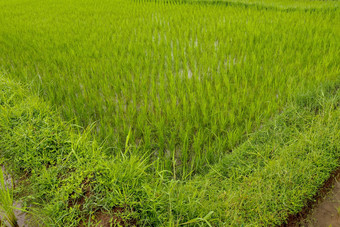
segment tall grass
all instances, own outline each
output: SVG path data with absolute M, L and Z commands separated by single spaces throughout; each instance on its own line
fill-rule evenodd
M 227 7 L 219 5 L 164 4 L 160 2 L 108 1 L 79 0 L 67 1 L 33 1 L 11 0 L 0 2 L 0 66 L 12 77 L 33 85 L 33 89 L 62 112 L 64 118 L 68 120 L 76 119 L 76 123 L 85 127 L 96 121 L 95 131 L 99 139 L 107 141 L 106 149 L 108 153 L 115 155 L 128 144 L 135 153 L 149 157 L 149 162 L 154 164 L 154 170 L 171 170 L 174 176 L 185 177 L 205 170 L 208 163 L 215 163 L 246 138 L 245 134 L 251 132 L 276 113 L 280 112 L 286 102 L 299 91 L 312 88 L 324 80 L 339 77 L 339 28 L 340 14 L 336 6 L 333 10 L 297 11 L 281 11 L 242 7 Z

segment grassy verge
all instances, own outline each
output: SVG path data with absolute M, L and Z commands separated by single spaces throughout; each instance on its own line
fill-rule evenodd
M 123 149 L 117 157 L 107 156 L 98 143 L 90 137 L 89 128 L 81 133 L 77 132 L 77 128 L 65 122 L 40 99 L 31 95 L 18 84 L 1 77 L 0 82 L 0 145 L 1 155 L 15 179 L 20 179 L 15 192 L 25 204 L 31 204 L 47 221 L 46 225 L 65 226 L 74 226 L 86 223 L 94 224 L 99 222 L 126 225 L 193 225 L 197 224 L 226 225 L 271 225 L 283 223 L 289 215 L 298 212 L 316 193 L 322 184 L 339 165 L 340 150 L 340 105 L 339 80 L 317 90 L 300 96 L 279 115 L 255 133 L 250 135 L 247 141 L 222 159 L 220 163 L 212 166 L 209 174 L 197 176 L 193 180 L 181 181 L 172 178 L 172 173 L 165 171 L 154 173 L 144 157 L 136 156 L 132 148 Z

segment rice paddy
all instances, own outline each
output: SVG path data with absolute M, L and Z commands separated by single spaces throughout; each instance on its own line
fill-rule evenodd
M 101 210 L 120 214 L 125 223 L 148 226 L 189 224 L 235 225 L 257 223 L 261 225 L 282 224 L 290 214 L 299 211 L 338 165 L 338 145 L 332 135 L 337 139 L 338 125 L 331 125 L 331 121 L 338 122 L 338 93 L 327 90 L 332 96 L 320 99 L 327 104 L 317 108 L 329 115 L 306 112 L 299 102 L 311 102 L 298 97 L 312 91 L 319 91 L 322 83 L 337 87 L 340 74 L 340 14 L 338 1 L 282 1 L 278 0 L 252 1 L 239 0 L 225 1 L 199 1 L 65 0 L 56 1 L 48 0 L 0 0 L 0 68 L 4 83 L 21 83 L 30 98 L 25 110 L 10 110 L 43 113 L 30 117 L 46 123 L 38 140 L 35 133 L 26 136 L 37 142 L 28 144 L 4 143 L 0 148 L 8 160 L 12 149 L 15 154 L 26 145 L 28 151 L 25 161 L 19 158 L 10 162 L 17 174 L 34 170 L 42 174 L 32 174 L 32 203 L 42 202 L 42 209 L 52 220 L 50 224 L 75 226 L 88 222 L 89 214 Z M 77 156 L 67 168 L 78 168 L 85 171 L 76 173 L 81 177 L 65 188 L 60 181 L 53 186 L 39 178 L 45 173 L 45 179 L 54 179 L 68 174 L 58 164 Z M 292 162 L 283 164 L 286 173 L 302 174 L 299 180 L 292 175 L 283 178 L 281 183 L 269 171 L 281 171 L 279 163 L 285 159 Z M 256 145 L 255 153 L 247 146 L 255 135 L 261 134 L 261 130 L 267 130 L 266 145 Z M 9 141 L 15 139 L 6 120 L 0 123 L 1 136 Z M 256 195 L 257 191 L 274 182 L 279 182 L 263 195 L 263 200 L 241 200 Z M 87 189 L 80 185 L 87 181 L 95 198 L 85 198 L 87 208 L 74 198 L 83 197 Z M 290 117 L 289 124 L 270 129 L 271 122 L 286 114 Z M 26 127 L 31 124 L 25 114 L 12 118 L 1 108 L 3 119 L 24 119 Z M 85 144 L 79 145 L 87 154 L 73 152 L 78 135 Z M 299 172 L 308 167 L 318 180 Z M 311 154 L 302 148 L 310 142 L 319 149 L 311 149 Z M 50 128 L 61 133 L 61 137 L 47 136 Z M 57 189 L 54 201 L 49 203 L 52 195 L 43 193 Z M 316 157 L 328 163 L 324 166 L 315 164 Z M 55 124 L 45 120 L 50 115 L 58 119 Z M 282 182 L 291 183 L 291 187 L 281 191 Z M 309 116 L 313 123 L 305 122 L 300 116 Z M 48 149 L 41 152 L 37 144 L 44 144 Z M 20 95 L 19 103 L 26 99 L 14 84 Z M 328 141 L 333 138 L 322 150 L 322 141 Z M 291 157 L 307 155 L 297 161 Z M 308 184 L 300 190 L 297 185 L 304 183 Z M 67 206 L 72 195 L 75 203 Z M 69 153 L 59 151 L 64 145 Z M 299 202 L 286 201 L 289 196 Z M 6 97 L 0 103 L 6 107 Z M 312 96 L 313 101 L 319 100 L 319 96 Z M 85 148 L 88 143 L 96 149 Z M 318 134 L 317 130 L 324 131 L 324 136 Z M 107 172 L 108 165 L 113 172 Z M 236 188 L 245 195 L 238 194 Z

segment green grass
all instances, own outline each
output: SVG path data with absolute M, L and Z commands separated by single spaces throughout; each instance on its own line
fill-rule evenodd
M 152 165 L 148 164 L 146 159 L 137 155 L 132 148 L 128 153 L 110 157 L 95 140 L 91 140 L 89 129 L 79 134 L 78 128 L 65 122 L 41 100 L 6 78 L 0 77 L 0 148 L 2 158 L 15 179 L 22 178 L 18 185 L 17 193 L 24 205 L 29 204 L 40 211 L 35 213 L 50 226 L 76 226 L 81 222 L 96 224 L 99 213 L 107 213 L 114 221 L 147 226 L 175 226 L 187 224 L 210 224 L 215 226 L 258 225 L 275 225 L 283 223 L 289 215 L 297 213 L 313 196 L 339 165 L 340 151 L 340 108 L 340 81 L 334 81 L 315 90 L 298 96 L 282 113 L 264 125 L 256 132 L 250 135 L 246 142 L 227 155 L 217 164 L 211 166 L 209 173 L 184 181 L 169 178 L 170 173 L 162 171 L 153 174 Z
M 322 184 L 339 165 L 340 117 L 339 107 L 340 45 L 340 14 L 338 1 L 276 0 L 185 1 L 61 0 L 0 0 L 0 89 L 0 154 L 14 179 L 19 181 L 14 195 L 40 220 L 45 220 L 47 226 L 78 226 L 82 224 L 94 225 L 107 217 L 111 224 L 153 226 L 205 225 L 220 226 L 259 226 L 278 225 L 285 222 L 290 214 L 296 214 L 315 195 Z
M 253 131 L 275 114 L 299 91 L 311 89 L 323 81 L 336 78 L 339 74 L 339 26 L 340 16 L 338 8 L 334 6 L 332 10 L 298 11 L 283 11 L 241 7 L 229 7 L 221 5 L 164 4 L 160 2 L 108 1 L 79 0 L 67 1 L 32 1 L 13 0 L 0 2 L 0 66 L 11 77 L 27 83 L 43 98 L 61 111 L 64 119 L 71 120 L 84 127 L 96 122 L 95 131 L 100 141 L 106 140 L 107 153 L 115 155 L 126 147 L 126 140 L 129 134 L 128 146 L 134 148 L 135 153 L 147 156 L 155 171 L 171 170 L 175 176 L 183 178 L 194 173 L 207 172 L 207 163 L 216 163 L 246 138 L 246 134 Z M 336 4 L 316 1 L 310 4 Z

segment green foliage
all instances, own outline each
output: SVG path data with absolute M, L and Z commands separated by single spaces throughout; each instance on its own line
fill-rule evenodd
M 85 128 L 96 122 L 94 130 L 98 141 L 105 141 L 108 154 L 115 155 L 126 148 L 126 139 L 129 135 L 128 147 L 133 148 L 134 153 L 148 158 L 148 163 L 154 163 L 154 171 L 172 170 L 174 177 L 184 179 L 197 173 L 207 172 L 207 163 L 216 163 L 226 154 L 247 138 L 246 134 L 253 131 L 275 114 L 299 91 L 312 89 L 324 80 L 336 78 L 339 74 L 339 26 L 340 16 L 336 1 L 270 1 L 274 4 L 313 5 L 316 10 L 280 10 L 252 7 L 228 7 L 221 5 L 189 4 L 164 4 L 160 2 L 143 2 L 112 0 L 95 1 L 91 0 L 31 1 L 28 5 L 21 0 L 0 1 L 0 66 L 12 77 L 31 85 L 31 89 L 60 110 L 65 121 L 71 120 Z
M 111 223 L 130 225 L 154 226 L 203 225 L 271 225 L 283 223 L 289 215 L 296 213 L 313 197 L 322 184 L 339 165 L 340 151 L 340 108 L 339 81 L 334 81 L 313 92 L 302 94 L 279 115 L 264 125 L 257 132 L 250 134 L 247 141 L 227 155 L 217 164 L 211 166 L 207 174 L 197 176 L 190 180 L 175 180 L 171 178 L 172 173 L 165 171 L 154 172 L 146 157 L 136 155 L 133 148 L 116 156 L 111 156 L 95 141 L 90 132 L 91 128 L 78 132 L 77 128 L 63 121 L 43 102 L 23 90 L 16 84 L 4 78 L 0 78 L 1 103 L 0 120 L 0 148 L 2 156 L 16 178 L 27 177 L 18 184 L 20 197 L 24 204 L 29 204 L 40 211 L 41 219 L 48 220 L 46 225 L 67 226 L 76 226 L 82 223 L 97 223 L 101 213 L 111 216 Z
M 6 77 L 0 76 L 0 154 L 15 180 L 20 180 L 16 194 L 27 208 L 48 226 L 73 226 L 98 224 L 156 226 L 251 226 L 280 225 L 291 214 L 295 214 L 313 197 L 322 184 L 339 165 L 340 129 L 339 95 L 340 15 L 338 1 L 276 0 L 183 1 L 55 0 L 0 0 L 0 66 Z M 11 80 L 24 82 L 25 87 Z

